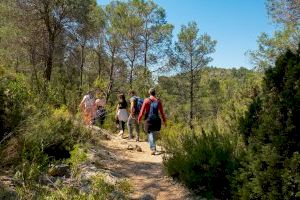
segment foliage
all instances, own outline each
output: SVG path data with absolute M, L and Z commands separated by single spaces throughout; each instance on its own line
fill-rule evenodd
M 252 62 L 257 70 L 264 71 L 275 64 L 276 58 L 282 54 L 287 50 L 285 49 L 290 49 L 294 51 L 296 51 L 297 47 L 297 45 L 300 41 L 299 40 L 300 32 L 299 27 L 290 26 L 286 26 L 283 30 L 278 30 L 273 34 L 275 35 L 271 36 L 265 33 L 261 33 L 261 34 L 258 39 L 258 48 L 257 50 L 249 51 L 248 54 Z
M 163 137 L 163 145 L 167 152 L 164 162 L 165 167 L 169 175 L 179 180 L 197 193 L 209 198 L 216 198 L 225 199 L 229 197 L 231 192 L 230 184 L 234 171 L 239 167 L 239 156 L 237 153 L 237 138 L 229 135 L 222 135 L 217 132 L 207 134 L 204 132 L 197 134 L 189 131 L 185 131 L 180 127 L 172 127 L 169 131 L 165 131 Z
M 93 177 L 90 184 L 89 191 L 84 191 L 79 188 L 75 185 L 66 185 L 62 183 L 56 183 L 55 189 L 48 186 L 42 186 L 37 184 L 31 186 L 35 193 L 30 192 L 29 188 L 23 187 L 17 187 L 17 193 L 21 199 L 34 199 L 39 198 L 37 199 L 53 200 L 61 199 L 84 200 L 102 200 L 125 199 L 129 199 L 128 196 L 132 189 L 130 185 L 127 180 L 122 180 L 118 182 L 114 185 L 107 183 L 102 175 L 98 175 Z
M 299 157 L 298 153 L 300 141 L 299 133 L 300 125 L 299 127 L 300 112 L 299 108 L 300 102 L 300 91 L 299 87 L 300 79 L 300 60 L 299 53 L 294 53 L 288 51 L 277 59 L 275 67 L 267 70 L 265 74 L 263 93 L 253 102 L 241 123 L 241 130 L 248 144 L 247 157 L 242 167 L 237 174 L 237 179 L 240 184 L 238 188 L 237 197 L 244 199 L 295 199 L 299 194 L 299 188 L 298 184 L 299 176 L 297 170 L 299 170 Z M 296 175 L 291 177 L 292 172 Z
M 300 28 L 300 0 L 267 0 L 266 5 L 269 16 L 275 24 L 279 25 L 272 36 L 262 32 L 258 39 L 258 49 L 248 52 L 252 63 L 255 65 L 256 69 L 264 71 L 268 69 L 270 66 L 274 66 L 276 60 L 278 56 L 285 53 L 286 49 L 290 49 L 291 51 L 296 52 L 297 48 L 297 44 L 299 44 L 300 32 L 299 28 Z
M 28 84 L 27 84 L 24 76 L 20 74 L 19 75 L 11 74 L 4 74 L 1 79 L 0 84 L 0 88 L 1 110 L 4 112 L 1 112 L 1 124 L 3 128 L 3 133 L 8 133 L 14 130 L 14 128 L 19 126 L 20 122 L 26 118 L 30 113 L 30 109 L 27 103 L 32 96 L 30 92 Z M 1 134 L 0 137 L 1 139 Z
M 273 21 L 277 23 L 290 24 L 298 24 L 299 26 L 300 18 L 300 1 L 298 0 L 267 0 L 267 6 L 268 14 L 272 17 Z
M 67 161 L 70 163 L 71 167 L 72 173 L 75 177 L 79 174 L 80 170 L 79 168 L 81 167 L 78 165 L 86 161 L 87 160 L 87 156 L 83 148 L 80 148 L 79 144 L 77 144 L 73 146 L 73 150 L 71 152 L 71 156 L 69 160 Z
M 215 125 L 219 132 L 234 132 L 241 114 L 245 112 L 248 106 L 257 95 L 259 93 L 261 86 L 262 74 L 254 71 L 243 68 L 237 69 L 223 69 L 210 67 L 206 67 L 201 70 L 201 79 L 195 83 L 196 90 L 193 110 L 195 117 L 195 128 L 201 127 L 209 132 L 211 132 Z M 169 77 L 160 77 L 158 81 L 158 94 L 162 101 L 168 117 L 170 121 L 177 123 L 188 123 L 189 115 L 190 102 L 187 101 L 188 95 L 186 89 L 188 86 L 188 80 L 185 79 L 183 75 L 179 74 Z
M 201 69 L 206 66 L 213 59 L 209 55 L 213 53 L 215 50 L 216 41 L 211 39 L 211 38 L 208 34 L 204 34 L 199 36 L 199 30 L 195 22 L 190 22 L 187 26 L 183 25 L 179 34 L 178 35 L 178 42 L 175 43 L 175 54 L 171 57 L 171 61 L 176 67 L 177 65 L 182 73 L 182 78 L 186 78 L 188 85 L 188 89 L 182 88 L 182 90 L 185 90 L 185 97 L 188 97 L 185 100 L 190 102 L 189 117 L 189 125 L 192 130 L 194 126 L 194 102 L 196 97 L 195 92 L 197 90 L 196 85 L 201 75 Z

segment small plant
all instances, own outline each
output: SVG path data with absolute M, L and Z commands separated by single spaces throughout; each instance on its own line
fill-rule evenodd
M 84 149 L 80 148 L 80 145 L 78 144 L 76 144 L 71 152 L 71 156 L 69 160 L 68 161 L 71 166 L 71 169 L 72 173 L 75 177 L 79 174 L 80 170 L 79 165 L 87 160 L 87 155 L 84 151 Z
M 236 139 L 227 135 L 222 135 L 218 133 L 203 134 L 198 134 L 188 131 L 183 132 L 175 127 L 175 131 L 171 131 L 169 135 L 166 131 L 163 135 L 163 145 L 167 153 L 164 160 L 164 166 L 169 175 L 182 182 L 197 193 L 209 198 L 218 198 L 225 199 L 231 197 L 231 190 L 230 183 L 235 171 L 239 165 L 239 160 L 236 151 Z

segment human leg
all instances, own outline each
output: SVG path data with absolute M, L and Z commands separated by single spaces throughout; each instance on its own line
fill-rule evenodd
M 123 121 L 121 121 L 121 129 L 123 132 L 124 134 L 125 126 L 125 122 Z
M 119 136 L 121 136 L 123 139 L 124 130 L 125 122 L 123 121 L 119 121 L 119 131 L 120 129 Z
M 132 139 L 133 137 L 133 127 L 132 127 L 134 120 L 132 117 L 133 116 L 129 116 L 127 123 L 129 135 L 129 139 Z
M 148 139 L 151 151 L 156 151 L 155 136 L 155 132 L 151 132 L 149 133 L 148 134 Z
M 134 124 L 135 122 L 136 134 L 137 134 L 136 137 L 136 141 L 139 141 L 140 135 L 140 126 L 137 120 L 135 118 Z

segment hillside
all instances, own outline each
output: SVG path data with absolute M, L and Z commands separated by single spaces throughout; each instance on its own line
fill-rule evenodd
M 1 182 L 0 198 L 4 200 L 17 198 L 24 199 L 42 199 L 46 198 L 63 199 L 83 199 L 87 198 L 106 199 L 141 199 L 148 200 L 155 199 L 160 200 L 175 199 L 192 199 L 187 190 L 183 186 L 167 177 L 163 169 L 162 161 L 165 153 L 160 146 L 159 149 L 160 155 L 150 155 L 149 147 L 147 142 L 136 142 L 132 140 L 123 139 L 117 136 L 95 126 L 87 127 L 90 137 L 90 142 L 84 144 L 78 144 L 75 154 L 70 156 L 73 164 L 71 168 L 63 162 L 58 161 L 50 167 L 48 171 L 41 172 L 36 185 L 22 189 L 22 179 L 19 179 L 10 169 L 5 167 L 1 169 L 0 184 Z M 99 196 L 98 193 L 104 193 Z

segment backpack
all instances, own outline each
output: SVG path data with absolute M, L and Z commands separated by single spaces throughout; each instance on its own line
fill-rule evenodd
M 85 103 L 84 101 L 85 107 L 86 108 L 92 108 L 94 104 L 94 100 L 95 102 L 94 98 L 89 95 L 88 94 L 85 98 Z
M 148 133 L 154 131 L 160 131 L 161 127 L 161 120 L 159 116 L 158 110 L 159 100 L 155 101 L 154 101 L 149 98 L 150 102 L 150 108 L 149 113 L 146 114 L 146 118 L 144 126 L 145 132 Z
M 135 100 L 134 105 L 134 110 L 136 115 L 138 115 L 140 111 L 144 101 L 143 99 L 139 97 L 135 97 L 134 102 Z
M 101 119 L 105 119 L 106 115 L 106 110 L 102 107 L 98 109 L 97 108 L 96 115 L 96 119 L 100 119 L 101 121 Z

